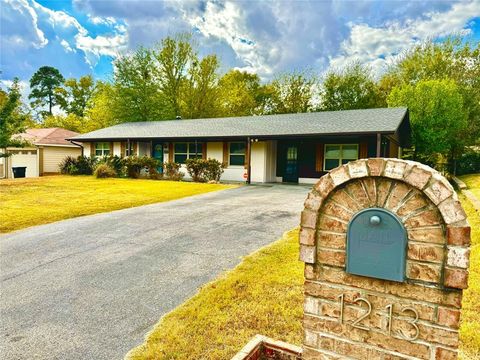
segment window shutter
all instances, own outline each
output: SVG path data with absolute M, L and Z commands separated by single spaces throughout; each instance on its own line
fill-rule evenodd
M 138 143 L 139 142 L 134 142 L 133 145 L 133 155 L 137 156 L 135 155 L 137 155 Z
M 90 156 L 95 156 L 95 143 L 93 142 L 89 144 L 91 145 L 90 149 Z
M 359 159 L 367 158 L 368 156 L 368 144 L 365 142 L 363 142 L 359 144 Z
M 126 144 L 123 140 L 121 143 L 121 152 L 120 157 L 122 157 L 126 156 Z
M 203 142 L 205 143 L 202 143 L 202 157 L 203 159 L 207 159 L 207 142 Z
M 228 142 L 223 142 L 223 163 L 227 166 L 229 163 L 229 151 L 228 146 L 229 146 Z
M 170 163 L 172 163 L 174 159 L 174 147 L 172 142 L 171 141 L 168 145 L 168 158 Z
M 316 163 L 315 168 L 316 172 L 321 172 L 323 171 L 324 153 L 324 144 L 318 143 L 316 145 Z
M 111 156 L 113 156 L 114 144 L 113 142 L 109 142 L 110 157 Z

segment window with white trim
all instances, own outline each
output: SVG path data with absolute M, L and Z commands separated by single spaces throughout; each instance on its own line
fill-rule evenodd
M 135 155 L 133 149 L 134 145 L 133 142 L 129 141 L 131 142 L 126 141 L 128 142 L 125 142 L 125 152 L 124 156 L 128 156 L 127 157 L 131 155 Z
M 177 163 L 184 164 L 187 159 L 198 158 L 202 158 L 203 154 L 203 143 L 187 142 L 182 143 L 174 143 L 174 162 Z
M 230 142 L 229 145 L 229 165 L 236 166 L 244 166 L 245 162 L 246 144 L 245 142 Z
M 358 159 L 359 148 L 358 144 L 326 144 L 324 154 L 324 170 L 329 171 L 339 166 Z
M 95 145 L 95 156 L 100 157 L 106 156 L 110 155 L 110 143 L 108 142 L 96 142 Z

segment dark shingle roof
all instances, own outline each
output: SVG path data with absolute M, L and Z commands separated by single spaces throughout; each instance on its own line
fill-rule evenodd
M 83 141 L 109 139 L 190 138 L 210 138 L 258 137 L 320 135 L 382 133 L 395 133 L 398 128 L 407 115 L 407 108 L 381 108 L 373 109 L 322 112 L 270 115 L 221 118 L 138 122 L 125 123 L 83 134 L 72 138 L 72 140 Z

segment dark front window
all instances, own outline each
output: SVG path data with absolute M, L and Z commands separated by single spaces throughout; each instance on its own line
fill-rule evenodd
M 183 164 L 185 163 L 187 159 L 198 158 L 202 158 L 204 143 L 185 142 L 183 143 L 174 143 L 174 162 L 178 163 Z
M 100 157 L 106 156 L 110 155 L 110 144 L 107 142 L 99 142 L 95 143 L 95 156 Z
M 232 142 L 230 143 L 229 144 L 229 165 L 236 166 L 243 166 L 245 163 L 245 156 L 246 144 L 243 142 Z
M 358 159 L 358 144 L 325 144 L 324 163 L 324 170 L 327 171 L 331 170 L 339 166 Z

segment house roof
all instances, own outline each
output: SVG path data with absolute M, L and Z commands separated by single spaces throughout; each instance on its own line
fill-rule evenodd
M 37 145 L 61 145 L 72 146 L 72 144 L 66 139 L 74 137 L 80 134 L 79 133 L 68 130 L 61 128 L 33 128 L 25 130 L 25 132 L 14 135 L 14 138 L 19 138 L 34 144 Z
M 227 138 L 256 137 L 308 136 L 319 135 L 370 134 L 374 133 L 393 134 L 398 130 L 403 121 L 408 121 L 408 108 L 379 108 L 372 109 L 320 112 L 271 115 L 218 118 L 186 120 L 135 122 L 124 123 L 73 137 L 72 140 L 83 141 L 89 141 L 113 139 L 144 139 L 161 138 L 165 139 L 180 138 Z

